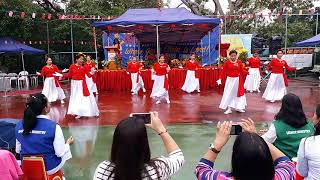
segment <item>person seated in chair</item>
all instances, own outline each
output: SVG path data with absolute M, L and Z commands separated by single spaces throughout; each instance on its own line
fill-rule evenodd
M 50 120 L 48 116 L 46 116 L 50 110 L 50 105 L 46 97 L 42 94 L 38 93 L 30 96 L 26 105 L 23 120 L 16 124 L 16 152 L 21 154 L 21 160 L 25 156 L 42 156 L 44 160 L 46 170 L 48 175 L 52 175 L 60 171 L 65 162 L 72 157 L 70 150 L 70 144 L 72 144 L 74 140 L 71 136 L 66 143 L 63 134 L 61 127 L 54 121 Z

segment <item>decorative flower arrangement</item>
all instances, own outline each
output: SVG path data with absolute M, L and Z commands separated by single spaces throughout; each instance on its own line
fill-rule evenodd
M 223 57 L 221 56 L 217 58 L 217 61 L 219 65 L 223 65 L 224 63 L 228 58 L 227 57 Z
M 238 55 L 239 53 L 238 59 L 242 61 L 244 64 L 247 60 L 248 56 L 248 50 L 243 48 L 239 50 L 238 51 Z

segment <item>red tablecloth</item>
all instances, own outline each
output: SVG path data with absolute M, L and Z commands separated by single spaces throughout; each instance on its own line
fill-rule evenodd
M 123 70 L 103 70 L 97 72 L 97 84 L 99 91 L 127 91 L 131 90 L 131 80 L 129 75 Z M 218 80 L 220 71 L 217 67 L 213 67 L 209 68 L 205 68 L 198 70 L 200 82 L 200 90 L 216 89 L 220 89 L 216 82 Z M 172 69 L 169 73 L 169 89 L 181 89 L 184 83 L 186 74 L 186 70 L 182 69 Z M 152 89 L 153 82 L 151 79 L 151 69 L 141 71 L 141 75 L 144 81 L 145 87 L 147 89 Z

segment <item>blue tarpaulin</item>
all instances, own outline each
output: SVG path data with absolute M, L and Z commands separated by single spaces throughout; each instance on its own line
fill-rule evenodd
M 295 43 L 296 46 L 314 46 L 320 44 L 320 34 L 319 34 L 315 36 L 306 40 L 299 42 Z
M 20 42 L 8 37 L 2 37 L 4 38 L 0 38 L 0 52 L 3 53 L 16 53 L 33 54 L 45 54 L 45 51 L 43 50 L 37 49 L 26 45 Z
M 16 124 L 19 120 L 15 119 L 1 119 L 0 122 L 0 148 L 5 149 L 10 149 L 15 148 L 16 138 L 15 134 L 15 130 Z
M 219 25 L 221 21 L 219 18 L 212 18 L 201 16 L 196 15 L 190 12 L 184 8 L 164 8 L 160 9 L 154 8 L 148 8 L 144 9 L 130 9 L 122 15 L 115 19 L 108 21 L 99 21 L 92 24 L 93 26 L 104 30 L 108 32 L 129 33 L 134 33 L 141 43 L 156 43 L 156 24 L 159 28 L 159 41 L 162 43 L 175 42 L 198 42 L 211 30 L 215 27 Z

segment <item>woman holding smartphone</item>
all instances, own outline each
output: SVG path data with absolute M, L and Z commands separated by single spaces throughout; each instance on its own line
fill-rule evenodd
M 151 124 L 145 124 L 145 119 L 138 116 L 129 117 L 123 120 L 118 124 L 115 130 L 113 140 L 111 151 L 111 160 L 101 162 L 96 169 L 93 180 L 109 180 L 120 179 L 124 180 L 141 179 L 157 179 L 166 180 L 168 179 L 181 168 L 184 162 L 184 156 L 181 150 L 162 123 L 157 112 L 151 112 Z M 151 128 L 159 135 L 163 142 L 168 155 L 156 158 L 151 159 L 151 153 L 148 141 L 146 126 Z

